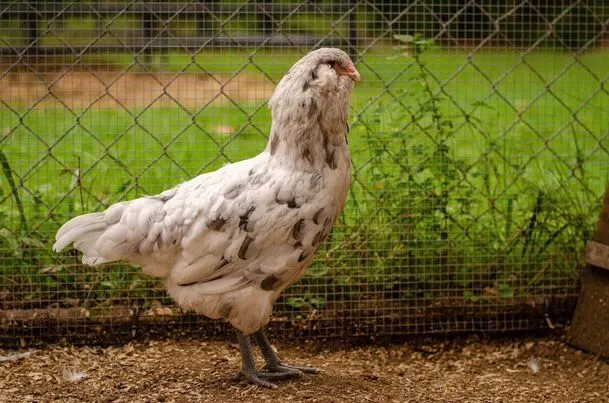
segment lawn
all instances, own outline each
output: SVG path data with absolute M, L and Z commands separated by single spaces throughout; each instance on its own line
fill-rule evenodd
M 593 229 L 599 210 L 599 201 L 609 180 L 609 119 L 601 117 L 609 108 L 609 95 L 600 82 L 606 82 L 606 51 L 595 51 L 574 57 L 569 53 L 550 52 L 486 51 L 470 55 L 464 51 L 436 49 L 423 54 L 418 62 L 387 47 L 367 51 L 356 64 L 364 80 L 356 89 L 352 105 L 350 138 L 356 179 L 344 217 L 306 280 L 285 297 L 289 308 L 324 305 L 330 299 L 384 298 L 388 301 L 427 301 L 436 297 L 457 298 L 468 303 L 496 303 L 498 298 L 574 293 L 582 247 Z M 16 181 L 24 215 L 20 214 L 4 169 L 0 190 L 0 252 L 6 274 L 0 286 L 32 300 L 53 300 L 72 295 L 88 299 L 147 296 L 149 284 L 122 267 L 101 273 L 76 267 L 70 253 L 57 258 L 49 252 L 50 236 L 67 217 L 100 209 L 119 200 L 160 191 L 200 173 L 214 170 L 226 163 L 254 156 L 264 148 L 271 116 L 263 101 L 236 100 L 236 104 L 212 104 L 202 109 L 177 107 L 68 109 L 58 104 L 31 109 L 8 100 L 0 110 L 1 148 Z M 273 84 L 299 58 L 299 52 L 282 50 L 221 50 L 191 56 L 174 52 L 154 58 L 154 71 L 217 75 L 225 79 L 238 72 Z M 129 55 L 86 59 L 84 63 L 135 72 L 143 70 Z

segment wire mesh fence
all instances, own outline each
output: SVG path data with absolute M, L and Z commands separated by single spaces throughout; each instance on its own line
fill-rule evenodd
M 264 149 L 271 121 L 266 103 L 280 77 L 306 52 L 318 46 L 338 46 L 349 52 L 363 78 L 352 100 L 350 140 L 353 163 L 353 184 L 346 210 L 306 276 L 285 292 L 276 305 L 271 328 L 284 334 L 352 337 L 451 331 L 531 329 L 564 322 L 576 300 L 583 245 L 590 238 L 609 177 L 609 101 L 608 82 L 609 6 L 598 1 L 445 1 L 379 2 L 350 0 L 345 2 L 99 1 L 0 1 L 0 159 L 2 182 L 0 189 L 0 341 L 10 344 L 69 336 L 72 341 L 128 336 L 141 332 L 196 329 L 210 334 L 227 330 L 223 324 L 205 320 L 176 309 L 157 282 L 122 264 L 95 269 L 82 266 L 76 252 L 55 255 L 50 249 L 54 233 L 69 217 L 103 209 L 114 202 L 156 193 L 229 162 L 251 157 Z

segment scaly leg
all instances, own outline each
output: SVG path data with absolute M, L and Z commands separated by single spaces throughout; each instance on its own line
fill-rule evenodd
M 300 376 L 304 374 L 316 374 L 320 372 L 317 368 L 309 367 L 301 367 L 288 365 L 281 362 L 267 338 L 263 330 L 262 329 L 253 334 L 260 347 L 265 360 L 265 365 L 263 369 L 272 373 L 282 373 L 288 376 Z
M 242 365 L 239 374 L 249 382 L 261 386 L 271 388 L 277 388 L 277 386 L 268 380 L 279 380 L 289 378 L 303 373 L 300 371 L 296 372 L 276 371 L 271 371 L 265 370 L 261 371 L 256 369 L 251 344 L 250 337 L 238 331 L 237 334 L 238 341 L 242 357 Z

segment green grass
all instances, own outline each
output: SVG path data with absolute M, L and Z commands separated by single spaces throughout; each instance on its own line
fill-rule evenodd
M 608 182 L 609 119 L 602 118 L 609 107 L 609 95 L 598 82 L 606 78 L 606 55 L 599 51 L 581 55 L 575 65 L 571 54 L 546 51 L 521 56 L 518 52 L 482 52 L 470 58 L 466 53 L 449 50 L 430 51 L 423 56 L 430 90 L 439 95 L 437 112 L 453 126 L 445 139 L 445 151 L 437 152 L 438 131 L 421 88 L 421 73 L 411 57 L 391 58 L 397 53 L 389 49 L 373 49 L 357 64 L 364 81 L 355 89 L 350 137 L 356 180 L 344 217 L 306 280 L 294 292 L 299 306 L 332 284 L 334 296 L 356 299 L 373 291 L 402 301 L 455 295 L 467 302 L 479 302 L 493 288 L 503 297 L 573 291 L 578 273 L 580 251 L 598 216 L 598 202 Z M 212 106 L 205 109 L 154 108 L 128 111 L 95 109 L 70 111 L 60 107 L 0 109 L 0 126 L 5 136 L 0 143 L 18 185 L 29 231 L 21 230 L 20 215 L 5 176 L 0 187 L 0 257 L 5 275 L 0 286 L 33 300 L 55 300 L 76 293 L 79 298 L 117 300 L 126 296 L 148 297 L 149 282 L 120 267 L 103 272 L 78 268 L 73 257 L 56 257 L 49 251 L 51 234 L 70 216 L 100 209 L 116 201 L 160 191 L 200 173 L 217 169 L 224 163 L 254 156 L 264 148 L 271 115 L 263 104 L 242 102 L 238 105 Z M 250 51 L 223 50 L 191 56 L 176 52 L 154 58 L 154 69 L 161 71 L 190 72 L 230 75 L 245 66 L 246 73 L 276 82 L 301 54 L 293 51 Z M 103 58 L 88 57 L 82 62 L 112 64 L 118 69 L 141 69 L 128 54 Z M 234 135 L 227 137 L 216 133 L 221 125 L 233 127 Z

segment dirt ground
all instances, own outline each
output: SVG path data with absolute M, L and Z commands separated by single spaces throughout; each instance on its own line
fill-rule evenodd
M 135 343 L 117 347 L 50 347 L 38 350 L 0 351 L 0 402 L 226 402 L 251 401 L 371 402 L 594 402 L 609 401 L 609 364 L 592 355 L 577 350 L 567 345 L 562 337 L 541 338 L 483 339 L 472 337 L 464 339 L 440 340 L 436 339 L 418 340 L 383 346 L 345 347 L 316 341 L 288 344 L 277 343 L 277 347 L 286 363 L 315 365 L 324 373 L 298 379 L 281 381 L 275 391 L 262 388 L 233 379 L 240 364 L 238 348 L 233 342 L 190 340 Z
M 49 106 L 64 105 L 72 109 L 90 108 L 143 108 L 152 105 L 156 107 L 174 107 L 178 103 L 187 108 L 197 108 L 211 103 L 220 105 L 230 103 L 230 101 L 259 102 L 267 100 L 271 95 L 275 86 L 272 82 L 244 73 L 233 77 L 226 75 L 213 75 L 186 73 L 147 73 L 112 71 L 97 71 L 81 66 L 80 70 L 42 72 L 38 73 L 17 71 L 6 74 L 0 74 L 0 98 L 13 107 L 42 108 Z M 6 67 L 0 66 L 0 72 L 6 71 Z

